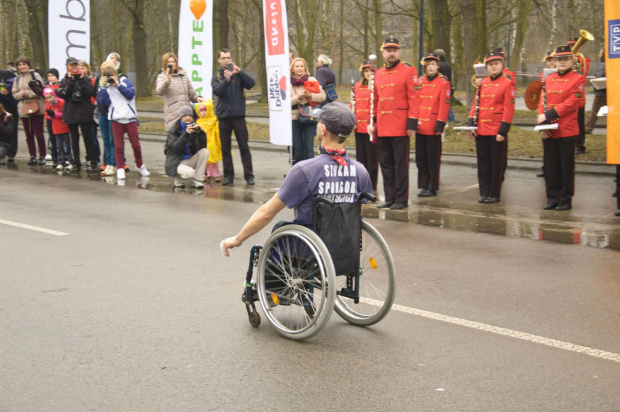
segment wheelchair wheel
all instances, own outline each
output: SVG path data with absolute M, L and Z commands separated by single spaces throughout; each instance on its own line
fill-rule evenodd
M 345 320 L 355 325 L 362 326 L 368 326 L 376 323 L 383 319 L 391 309 L 395 296 L 395 276 L 396 272 L 393 258 L 387 244 L 379 232 L 371 225 L 364 220 L 362 224 L 362 248 L 360 254 L 359 303 L 355 303 L 353 299 L 338 295 L 336 296 L 335 311 Z M 337 291 L 347 286 L 347 276 L 337 276 Z
M 332 313 L 335 297 L 335 272 L 329 252 L 320 238 L 313 231 L 298 225 L 286 225 L 273 232 L 263 247 L 259 258 L 257 282 L 258 298 L 268 321 L 285 337 L 296 340 L 308 338 L 319 332 L 326 324 Z

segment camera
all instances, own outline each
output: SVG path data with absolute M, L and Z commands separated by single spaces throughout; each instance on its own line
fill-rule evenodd
M 228 64 L 227 62 L 227 70 L 232 72 L 233 70 L 233 63 L 229 62 Z
M 111 76 L 107 76 L 107 83 L 112 84 L 116 83 L 115 82 L 115 79 Z
M 193 128 L 194 130 L 194 132 L 200 132 L 202 130 L 200 126 L 199 127 L 196 123 L 192 123 L 187 125 L 187 128 Z

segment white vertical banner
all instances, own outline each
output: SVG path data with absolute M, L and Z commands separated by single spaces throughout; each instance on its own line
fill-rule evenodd
M 264 27 L 265 33 L 266 64 L 269 110 L 270 126 L 270 140 L 272 144 L 292 146 L 291 96 L 288 28 L 285 0 L 263 0 Z
M 66 70 L 66 59 L 69 57 L 74 57 L 79 60 L 90 61 L 90 0 L 49 0 L 48 7 L 48 24 L 49 68 L 56 68 L 59 72 L 60 78 L 64 77 Z
M 213 73 L 213 0 L 181 0 L 179 23 L 178 63 L 186 72 L 196 93 L 206 98 L 212 98 L 211 80 Z

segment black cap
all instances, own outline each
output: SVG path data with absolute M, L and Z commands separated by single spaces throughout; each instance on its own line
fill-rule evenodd
M 364 60 L 361 65 L 359 69 L 361 72 L 364 68 L 371 67 L 371 63 L 370 60 Z
M 573 54 L 571 46 L 567 45 L 561 45 L 563 46 L 559 46 L 555 49 L 555 53 L 554 57 L 572 56 Z
M 486 64 L 491 61 L 496 60 L 503 60 L 504 58 L 502 54 L 502 52 L 495 50 L 488 52 L 486 56 L 485 57 L 484 64 Z
M 430 60 L 434 60 L 438 62 L 440 60 L 439 56 L 435 53 L 428 53 L 423 59 L 423 63 L 426 63 L 432 61 Z
M 321 108 L 323 109 L 313 111 L 313 116 L 317 117 L 322 124 L 326 127 L 329 132 L 341 138 L 345 138 L 349 136 L 356 126 L 356 117 L 346 104 L 339 102 L 331 102 Z
M 54 68 L 50 68 L 47 72 L 46 74 L 50 74 L 50 73 L 54 75 L 55 76 L 57 77 L 55 78 L 59 78 L 59 74 L 58 70 Z
M 70 65 L 79 63 L 79 61 L 74 57 L 68 57 L 66 60 L 66 65 Z
M 571 46 L 575 44 L 578 40 L 578 38 L 576 37 L 572 37 L 574 38 L 570 38 L 567 42 L 567 45 Z
M 400 48 L 400 45 L 398 39 L 397 39 L 392 36 L 388 37 L 390 38 L 385 39 L 384 43 L 382 44 L 381 49 L 387 48 L 389 47 Z

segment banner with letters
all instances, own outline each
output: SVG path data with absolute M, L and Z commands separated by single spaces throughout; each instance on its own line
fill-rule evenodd
M 185 70 L 197 94 L 205 98 L 212 98 L 211 80 L 213 73 L 213 0 L 181 0 L 179 22 L 178 65 Z
M 604 8 L 605 16 L 605 66 L 607 82 L 607 104 L 608 108 L 607 121 L 607 163 L 614 164 L 620 164 L 620 2 L 617 0 L 605 0 Z
M 285 0 L 263 0 L 264 27 L 265 35 L 266 64 L 270 125 L 270 140 L 272 144 L 292 146 L 291 97 L 288 27 Z
M 90 62 L 90 0 L 49 0 L 48 7 L 48 36 L 49 58 L 49 68 L 55 68 L 59 71 L 60 81 L 66 72 L 66 59 L 69 57 L 74 57 L 79 60 L 83 60 Z

